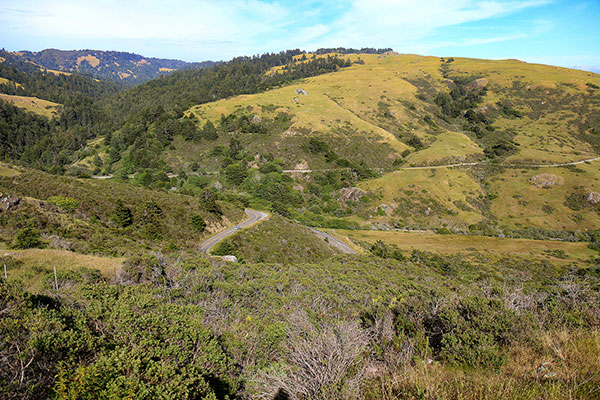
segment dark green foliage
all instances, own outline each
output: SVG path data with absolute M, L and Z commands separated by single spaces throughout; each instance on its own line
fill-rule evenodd
M 231 183 L 235 185 L 240 185 L 248 175 L 247 170 L 243 165 L 239 164 L 231 164 L 226 167 L 224 171 L 226 179 Z
M 271 210 L 276 213 L 284 217 L 288 218 L 292 217 L 290 212 L 283 202 L 277 201 L 276 201 L 272 203 Z
M 218 133 L 216 128 L 212 122 L 211 121 L 207 121 L 203 127 L 201 133 L 203 138 L 210 141 L 216 140 L 218 137 Z
M 465 297 L 458 304 L 446 307 L 430 317 L 426 323 L 428 329 L 431 333 L 430 342 L 433 348 L 438 350 L 445 360 L 458 365 L 476 366 L 483 366 L 493 369 L 499 369 L 504 362 L 506 357 L 501 351 L 501 346 L 514 340 L 517 317 L 514 312 L 505 309 L 504 305 L 498 300 L 479 297 Z
M 421 140 L 416 136 L 412 136 L 407 140 L 407 144 L 413 147 L 416 151 L 420 150 L 424 148 L 424 146 Z
M 62 104 L 62 112 L 55 118 L 50 120 L 31 114 L 0 101 L 0 157 L 13 160 L 19 160 L 28 165 L 49 170 L 56 173 L 63 173 L 65 166 L 72 163 L 75 152 L 84 148 L 88 140 L 108 130 L 112 122 L 96 103 L 101 98 L 116 93 L 119 89 L 119 85 L 97 81 L 91 78 L 76 74 L 68 75 L 56 75 L 39 70 L 35 65 L 24 62 L 10 53 L 0 51 L 6 61 L 0 64 L 0 76 L 21 85 L 0 85 L 0 92 L 16 95 L 36 97 Z
M 214 255 L 220 256 L 231 255 L 236 255 L 237 253 L 236 248 L 233 243 L 229 240 L 224 240 L 215 246 L 215 248 L 210 252 Z
M 35 228 L 27 227 L 18 231 L 13 242 L 12 247 L 16 249 L 41 248 L 45 246 L 45 243 L 41 241 L 40 237 L 40 233 Z
M 396 245 L 389 245 L 380 240 L 379 240 L 371 246 L 370 250 L 372 254 L 378 257 L 385 258 L 390 258 L 398 260 L 404 260 L 405 257 L 403 255 Z
M 325 142 L 322 140 L 313 137 L 309 139 L 307 146 L 308 151 L 314 154 L 319 153 L 324 153 L 329 151 L 329 145 Z
M 0 370 L 0 397 L 7 399 L 47 398 L 51 397 L 88 399 L 105 398 L 179 398 L 184 399 L 215 398 L 233 394 L 237 389 L 237 382 L 233 375 L 236 369 L 218 341 L 201 323 L 201 307 L 169 304 L 146 287 L 123 288 L 99 283 L 82 287 L 72 302 L 47 297 L 27 295 L 19 286 L 0 284 L 0 302 L 4 311 L 0 321 L 0 330 L 5 334 L 0 342 L 0 355 L 10 365 L 27 365 L 20 377 L 5 367 Z
M 53 130 L 48 120 L 44 118 L 14 106 L 7 102 L 0 100 L 0 159 L 12 159 L 16 160 L 20 159 L 27 150 L 31 151 L 39 143 L 45 140 L 45 144 L 50 145 L 50 136 Z
M 199 202 L 201 207 L 208 212 L 215 214 L 220 214 L 222 213 L 221 209 L 216 201 L 217 197 L 216 193 L 211 189 L 205 189 L 200 193 L 199 198 Z
M 133 221 L 133 215 L 131 209 L 125 206 L 123 202 L 119 199 L 116 204 L 115 208 L 110 216 L 110 220 L 119 227 L 124 228 L 132 225 Z
M 592 237 L 590 243 L 588 247 L 591 249 L 595 250 L 600 252 L 600 232 L 596 232 Z
M 162 209 L 154 200 L 150 200 L 143 205 L 140 210 L 139 223 L 142 228 L 145 235 L 152 240 L 159 240 L 163 238 L 162 217 L 163 212 Z
M 193 215 L 191 219 L 191 225 L 200 233 L 204 231 L 206 226 L 206 223 L 202 217 L 203 216 L 197 215 Z

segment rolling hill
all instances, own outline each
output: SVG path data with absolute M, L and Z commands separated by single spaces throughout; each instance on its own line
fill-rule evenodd
M 171 150 L 165 150 L 165 160 L 175 169 L 185 169 L 194 162 L 209 170 L 219 166 L 220 158 L 214 156 L 213 148 L 221 144 L 226 147 L 232 138 L 239 140 L 249 160 L 257 160 L 268 153 L 282 161 L 282 170 L 288 170 L 307 197 L 311 197 L 310 188 L 325 174 L 348 169 L 347 161 L 383 173 L 380 177 L 364 180 L 357 186 L 367 194 L 362 202 L 342 205 L 356 222 L 381 229 L 398 227 L 437 228 L 446 227 L 460 231 L 498 227 L 516 231 L 532 227 L 552 231 L 595 229 L 600 223 L 594 192 L 600 191 L 597 161 L 575 165 L 551 166 L 596 158 L 600 152 L 600 76 L 594 73 L 510 60 L 499 61 L 455 58 L 446 59 L 387 53 L 346 55 L 354 64 L 335 72 L 305 79 L 283 87 L 256 94 L 238 96 L 192 107 L 185 113 L 201 126 L 209 121 L 216 126 L 225 124 L 227 119 L 252 121 L 257 126 L 281 119 L 290 119 L 279 132 L 253 133 L 251 129 L 228 126 L 213 144 L 192 145 L 185 141 L 174 141 Z M 309 141 L 317 138 L 327 150 L 311 149 Z M 446 168 L 413 168 L 465 164 Z

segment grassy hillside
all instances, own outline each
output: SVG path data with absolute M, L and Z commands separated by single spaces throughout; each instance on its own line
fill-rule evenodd
M 588 248 L 588 243 L 574 243 L 545 240 L 518 239 L 460 235 L 442 235 L 431 232 L 370 231 L 366 230 L 335 230 L 334 232 L 347 237 L 369 248 L 379 240 L 397 247 L 407 255 L 413 250 L 430 252 L 440 254 L 463 254 L 466 259 L 485 257 L 497 260 L 506 257 L 519 257 L 533 261 L 545 261 L 553 263 L 566 264 L 577 263 L 584 266 L 599 256 L 597 252 Z
M 337 255 L 338 251 L 317 236 L 304 226 L 275 215 L 269 219 L 247 230 L 241 231 L 218 245 L 212 253 L 225 255 L 232 254 L 247 261 L 256 262 L 285 263 L 315 262 Z
M 600 225 L 600 217 L 595 203 L 585 202 L 585 196 L 597 191 L 597 167 L 593 162 L 570 167 L 535 167 L 541 165 L 566 163 L 594 158 L 600 154 L 600 76 L 589 72 L 508 60 L 497 61 L 458 58 L 442 59 L 390 53 L 381 55 L 360 54 L 348 56 L 356 64 L 344 70 L 303 80 L 286 87 L 254 95 L 240 96 L 194 107 L 189 112 L 203 124 L 208 120 L 218 125 L 223 116 L 242 116 L 259 121 L 272 119 L 283 113 L 291 118 L 291 124 L 278 134 L 224 133 L 216 143 L 226 144 L 232 136 L 240 140 L 249 155 L 272 154 L 281 159 L 285 168 L 316 171 L 294 176 L 300 185 L 318 184 L 320 174 L 345 166 L 306 148 L 309 138 L 322 139 L 336 156 L 371 167 L 396 170 L 357 185 L 369 193 L 367 205 L 350 206 L 356 222 L 402 227 L 446 227 L 460 230 L 475 225 L 514 229 L 534 228 L 552 231 L 594 230 Z M 201 164 L 208 158 L 209 151 L 192 150 L 187 158 L 180 158 L 176 164 L 184 169 L 191 158 Z M 411 167 L 472 162 L 478 165 L 447 169 L 418 170 Z M 545 173 L 558 176 L 556 185 L 539 188 L 533 181 Z M 206 163 L 206 168 L 214 168 L 215 164 Z
M 0 214 L 1 221 L 0 238 L 2 246 L 6 248 L 18 244 L 19 234 L 33 230 L 34 241 L 42 247 L 104 255 L 132 255 L 149 249 L 168 252 L 187 249 L 194 250 L 198 244 L 213 233 L 234 222 L 245 218 L 242 210 L 232 204 L 208 202 L 196 197 L 148 189 L 120 182 L 62 177 L 31 171 L 25 171 L 17 175 L 9 174 L 0 178 L 0 191 L 3 195 L 20 201 L 9 210 Z M 201 218 L 206 226 L 193 223 L 193 216 Z M 122 214 L 116 215 L 120 207 Z
M 36 114 L 50 119 L 58 116 L 62 110 L 62 105 L 35 97 L 31 97 L 10 95 L 0 93 L 0 99 L 9 102 L 14 105 Z

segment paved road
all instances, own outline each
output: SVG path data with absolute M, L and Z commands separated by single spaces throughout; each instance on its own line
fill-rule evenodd
M 328 233 L 320 231 L 316 229 L 309 227 L 310 230 L 318 236 L 323 239 L 328 238 L 328 243 L 342 252 L 346 254 L 357 254 L 357 252 L 346 244 L 332 235 Z
M 226 229 L 218 233 L 207 240 L 205 242 L 201 243 L 199 248 L 201 252 L 208 253 L 213 246 L 220 241 L 225 238 L 232 235 L 241 229 L 246 228 L 253 224 L 261 221 L 266 219 L 270 216 L 266 213 L 249 209 L 245 209 L 245 212 L 250 218 L 245 221 L 234 226 Z

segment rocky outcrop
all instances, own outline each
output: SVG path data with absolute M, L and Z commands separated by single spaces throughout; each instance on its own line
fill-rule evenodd
M 21 203 L 21 199 L 17 197 L 12 196 L 5 194 L 0 193 L 0 211 L 9 211 L 15 208 Z
M 339 200 L 345 203 L 349 201 L 358 201 L 367 194 L 366 193 L 366 192 L 358 188 L 354 187 L 347 187 L 349 188 L 344 188 L 339 191 L 339 195 L 338 200 Z
M 563 180 L 562 178 L 556 175 L 547 173 L 542 173 L 544 174 L 537 175 L 530 178 L 530 183 L 535 186 L 539 188 L 549 188 L 558 184 L 562 184 Z
M 296 94 L 303 95 L 308 95 L 307 91 L 305 89 L 301 88 L 295 90 Z
M 476 90 L 484 88 L 488 83 L 487 79 L 483 78 L 479 78 L 472 82 L 467 86 L 467 90 Z
M 585 202 L 592 205 L 596 205 L 596 204 L 600 203 L 600 194 L 596 192 L 588 192 L 584 197 Z

